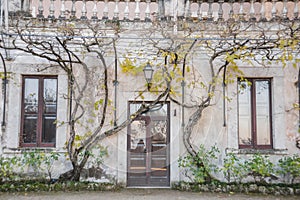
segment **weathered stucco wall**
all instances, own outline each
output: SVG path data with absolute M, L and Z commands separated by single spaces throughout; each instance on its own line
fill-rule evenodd
M 276 159 L 284 155 L 291 155 L 300 152 L 295 145 L 295 140 L 298 135 L 299 112 L 292 105 L 298 102 L 298 96 L 296 84 L 299 67 L 294 68 L 290 64 L 284 68 L 281 62 L 274 62 L 265 67 L 255 64 L 253 65 L 237 62 L 245 77 L 272 78 L 272 121 L 273 149 L 267 152 L 261 151 Z M 68 122 L 69 108 L 68 101 L 64 96 L 68 94 L 67 74 L 56 66 L 43 70 L 37 70 L 49 66 L 49 62 L 14 50 L 11 54 L 12 60 L 7 61 L 8 69 L 10 76 L 8 85 L 7 110 L 5 114 L 7 118 L 6 127 L 1 132 L 1 155 L 20 154 L 22 149 L 19 145 L 22 85 L 21 79 L 23 75 L 35 74 L 58 75 L 58 102 L 57 115 L 58 121 Z M 158 49 L 152 46 L 150 41 L 142 37 L 153 29 L 149 24 L 144 25 L 140 23 L 126 23 L 119 25 L 123 28 L 116 43 L 118 59 L 118 77 L 116 109 L 118 124 L 128 118 L 128 101 L 152 101 L 156 96 L 146 91 L 143 98 L 139 97 L 139 91 L 145 90 L 145 82 L 142 71 L 135 76 L 124 74 L 120 68 L 120 64 L 127 56 L 136 60 L 136 65 L 150 61 L 154 64 L 163 65 L 164 57 L 160 55 Z M 243 156 L 254 152 L 244 152 L 239 150 L 238 141 L 237 81 L 226 86 L 226 95 L 231 99 L 223 104 L 223 97 L 222 84 L 217 84 L 217 88 L 210 106 L 204 110 L 202 117 L 193 130 L 191 141 L 196 146 L 203 144 L 208 148 L 215 145 L 220 149 L 221 153 L 217 163 L 222 164 L 225 153 L 233 152 Z M 101 98 L 101 80 L 103 76 L 103 68 L 96 55 L 89 53 L 81 54 L 79 50 L 78 56 L 84 56 L 86 63 L 91 70 L 89 74 L 89 86 L 85 94 L 85 107 L 87 114 L 81 121 L 82 125 L 78 125 L 77 130 L 83 134 L 94 128 L 99 121 L 99 113 L 94 114 L 94 103 Z M 185 124 L 194 109 L 185 109 L 184 118 L 182 114 L 182 107 L 171 101 L 170 110 L 170 181 L 174 182 L 186 179 L 178 167 L 178 158 L 187 153 L 182 140 L 182 118 Z M 109 137 L 100 142 L 102 146 L 107 147 L 108 153 L 103 164 L 106 173 L 116 178 L 118 182 L 126 184 L 127 162 L 127 130 L 124 129 L 117 134 Z M 195 78 L 206 86 L 211 80 L 211 70 L 208 66 L 209 62 L 208 52 L 198 47 L 189 54 L 187 64 L 190 68 L 190 72 L 186 74 L 187 83 Z M 112 48 L 108 46 L 105 58 L 108 67 L 110 98 L 115 103 L 114 76 L 115 59 Z M 68 125 L 57 126 L 56 147 L 49 150 L 53 151 L 65 152 L 65 143 L 68 138 Z M 185 101 L 190 104 L 206 95 L 206 90 L 202 88 L 195 88 L 186 86 Z M 104 129 L 112 127 L 111 121 L 114 120 L 114 109 L 112 105 L 109 109 Z M 58 176 L 61 171 L 67 171 L 72 166 L 66 160 L 55 169 Z M 177 95 L 177 100 L 181 100 L 182 90 L 180 82 L 175 83 Z M 153 33 L 153 38 L 159 38 L 168 45 L 167 39 L 161 37 L 161 29 Z M 193 34 L 198 35 L 204 35 L 208 38 L 215 37 L 216 33 L 209 35 L 209 31 L 200 31 Z M 75 74 L 80 78 L 83 74 L 82 69 L 74 66 Z M 102 32 L 112 37 L 113 30 L 106 30 Z M 185 35 L 185 31 L 179 32 L 178 37 Z M 174 39 L 176 44 L 185 41 Z M 217 60 L 217 67 L 223 61 Z M 42 33 L 48 35 L 47 28 Z M 225 109 L 225 120 L 222 114 Z M 182 59 L 178 66 L 183 65 Z M 2 94 L 0 101 L 4 99 Z M 172 63 L 167 66 L 172 67 Z

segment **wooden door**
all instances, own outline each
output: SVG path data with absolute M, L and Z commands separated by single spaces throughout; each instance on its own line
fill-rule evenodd
M 151 187 L 166 186 L 170 186 L 169 153 L 169 126 L 168 113 L 169 105 L 165 104 L 161 109 L 166 109 L 167 112 L 157 112 L 149 113 L 136 119 L 130 126 L 128 130 L 128 160 L 127 183 L 128 186 L 147 186 Z

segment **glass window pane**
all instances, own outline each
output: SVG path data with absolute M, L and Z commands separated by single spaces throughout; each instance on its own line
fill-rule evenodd
M 25 114 L 24 116 L 23 133 L 22 140 L 23 138 L 23 143 L 36 143 L 36 139 L 37 121 L 37 114 Z
M 252 128 L 251 117 L 252 119 L 251 112 L 251 85 L 245 81 L 241 81 L 238 85 L 238 108 L 239 126 L 238 124 L 239 130 L 239 144 L 242 145 L 251 145 L 252 143 Z
M 270 91 L 269 85 L 270 87 L 269 81 L 256 81 L 256 117 L 257 137 L 257 144 L 260 145 L 269 145 L 271 144 L 270 135 L 271 131 L 270 130 L 270 104 L 269 89 Z
M 43 94 L 45 110 L 43 111 L 46 113 L 56 113 L 57 97 L 57 80 L 55 79 L 44 79 L 44 94 Z
M 56 115 L 47 114 L 49 115 L 43 115 L 43 128 L 42 139 L 42 143 L 55 143 L 56 137 L 56 125 L 55 123 L 56 119 Z
M 57 100 L 57 79 L 51 79 L 47 78 L 49 79 L 44 79 L 43 95 L 44 109 L 43 119 L 42 138 L 42 143 L 55 143 L 56 137 L 56 123 L 55 125 L 56 120 Z
M 24 112 L 27 113 L 37 113 L 38 111 L 38 79 L 31 79 L 27 78 L 29 79 L 25 79 L 24 100 Z

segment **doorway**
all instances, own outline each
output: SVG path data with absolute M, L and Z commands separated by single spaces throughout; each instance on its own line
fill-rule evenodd
M 169 103 L 163 102 L 154 109 L 143 115 L 135 119 L 128 128 L 127 145 L 127 186 L 140 187 L 166 187 L 170 186 L 170 170 L 169 166 L 170 162 L 169 160 L 170 150 L 169 145 L 170 139 L 169 134 L 170 130 L 169 115 Z M 141 103 L 129 103 L 129 113 L 135 112 L 141 105 Z

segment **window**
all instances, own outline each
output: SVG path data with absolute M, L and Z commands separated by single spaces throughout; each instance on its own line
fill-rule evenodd
M 239 80 L 238 85 L 238 117 L 239 122 L 238 126 L 239 134 L 239 148 L 269 149 L 273 148 L 272 147 L 271 107 L 271 79 L 249 79 L 245 80 Z
M 56 126 L 55 124 L 57 112 L 57 77 L 49 76 L 23 76 L 23 86 L 21 127 L 21 138 L 20 142 L 22 147 L 54 147 L 56 139 Z

